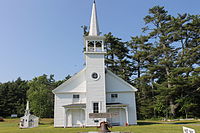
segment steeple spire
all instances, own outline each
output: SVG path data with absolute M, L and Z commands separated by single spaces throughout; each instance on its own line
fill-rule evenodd
M 27 101 L 26 110 L 29 110 L 29 101 Z
M 99 29 L 97 15 L 96 7 L 96 3 L 95 0 L 94 0 L 92 10 L 91 20 L 90 25 L 89 36 L 98 36 L 99 34 Z
M 27 101 L 26 109 L 25 112 L 25 116 L 29 115 L 30 114 L 29 105 L 29 101 Z

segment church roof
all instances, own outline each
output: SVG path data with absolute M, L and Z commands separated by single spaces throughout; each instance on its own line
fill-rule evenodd
M 86 103 L 78 103 L 76 104 L 71 104 L 65 105 L 62 107 L 69 108 L 86 108 Z M 127 104 L 117 103 L 106 103 L 106 106 L 109 107 L 124 107 L 129 106 Z
M 133 91 L 133 92 L 137 91 L 137 89 L 127 82 L 118 76 L 108 69 L 106 69 L 106 74 L 112 77 L 113 77 L 113 81 L 115 78 L 116 80 L 117 81 L 121 83 L 130 88 L 132 89 L 130 90 L 125 90 L 123 89 L 117 90 L 113 89 L 113 91 L 107 90 L 107 92 L 113 92 L 115 90 L 115 92 L 119 91 L 117 92 L 122 92 Z M 106 88 L 109 89 L 110 89 L 110 87 Z M 119 88 L 119 85 L 118 86 Z
M 86 92 L 85 78 L 85 74 L 86 68 L 84 68 L 84 69 L 76 74 L 59 86 L 55 89 L 53 91 L 54 95 L 56 93 L 67 93 L 82 92 Z M 133 92 L 137 91 L 137 89 L 125 81 L 121 78 L 119 77 L 115 74 L 110 71 L 111 70 L 106 69 L 106 83 L 107 81 L 106 88 L 106 92 L 110 93 L 115 92 Z M 82 86 L 77 88 L 82 88 L 81 90 L 77 90 L 75 86 Z
M 99 34 L 99 28 L 97 16 L 96 4 L 95 1 L 94 1 L 92 9 L 92 12 L 90 24 L 89 36 L 98 36 Z
M 27 118 L 38 119 L 40 118 L 34 115 L 28 114 L 30 115 L 27 115 L 19 118 L 22 118 L 20 119 Z
M 85 82 L 84 84 L 85 78 L 85 72 L 86 68 L 85 68 L 83 69 L 79 72 L 75 74 L 70 78 L 59 86 L 52 91 L 54 94 L 57 93 L 63 93 L 63 89 L 64 91 L 64 92 L 68 93 L 79 92 L 85 92 L 85 90 L 83 87 L 81 90 L 77 90 L 73 89 L 77 87 L 74 86 L 77 86 L 81 84 L 83 84 L 84 87 Z M 68 89 L 68 86 L 72 86 L 70 87 Z M 67 90 L 64 90 L 65 89 Z
M 80 107 L 85 108 L 86 106 L 86 104 L 84 103 L 79 103 L 75 104 L 71 104 L 62 106 L 68 108 L 73 108 Z
M 106 103 L 106 106 L 109 107 L 127 107 L 128 105 L 127 104 L 117 103 Z

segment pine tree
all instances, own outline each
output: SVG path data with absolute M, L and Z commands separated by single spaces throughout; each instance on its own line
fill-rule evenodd
M 106 65 L 108 69 L 112 70 L 112 72 L 113 72 L 128 82 L 130 81 L 131 71 L 129 59 L 128 54 L 129 50 L 127 44 L 127 43 L 121 41 L 121 39 L 113 36 L 112 33 L 109 33 L 105 35 L 106 39 L 105 40 L 105 45 L 107 53 L 105 56 L 105 65 Z

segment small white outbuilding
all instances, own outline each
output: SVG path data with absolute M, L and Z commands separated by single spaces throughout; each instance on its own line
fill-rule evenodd
M 96 6 L 95 1 L 93 4 L 89 35 L 84 37 L 85 47 L 84 55 L 85 57 L 86 67 L 81 71 L 73 76 L 68 80 L 52 91 L 55 95 L 54 116 L 54 127 L 74 127 L 91 126 L 95 126 L 99 125 L 103 121 L 107 121 L 114 125 L 120 125 L 118 126 L 127 125 L 132 125 L 137 124 L 135 93 L 137 89 L 113 73 L 105 67 L 104 57 L 106 53 L 104 49 L 104 41 L 105 37 L 100 35 L 98 23 L 96 10 Z M 114 117 L 91 118 L 90 114 L 118 114 Z
M 19 127 L 22 128 L 29 128 L 38 127 L 39 119 L 39 117 L 34 116 L 36 115 L 32 115 L 30 114 L 29 105 L 29 101 L 27 101 L 26 110 L 25 111 L 25 115 L 24 116 L 20 118 L 20 122 Z

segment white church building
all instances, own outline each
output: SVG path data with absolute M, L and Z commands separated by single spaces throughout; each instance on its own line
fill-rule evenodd
M 20 122 L 19 127 L 22 128 L 29 128 L 38 127 L 39 119 L 40 118 L 34 115 L 30 114 L 29 103 L 29 101 L 27 101 L 26 109 L 25 112 L 24 116 L 20 118 Z
M 96 5 L 94 1 L 92 11 L 90 26 L 89 35 L 84 37 L 85 49 L 84 53 L 86 66 L 85 68 L 73 76 L 55 89 L 52 91 L 55 95 L 54 116 L 54 127 L 74 127 L 91 126 L 95 126 L 99 125 L 103 121 L 107 121 L 114 125 L 122 126 L 125 125 L 132 125 L 137 124 L 135 93 L 138 90 L 132 86 L 128 83 L 113 73 L 105 67 L 105 61 L 104 57 L 106 53 L 104 49 L 104 36 L 100 36 L 98 23 L 96 9 Z M 113 113 L 118 114 L 114 117 L 92 118 L 91 119 L 90 114 L 106 114 Z

